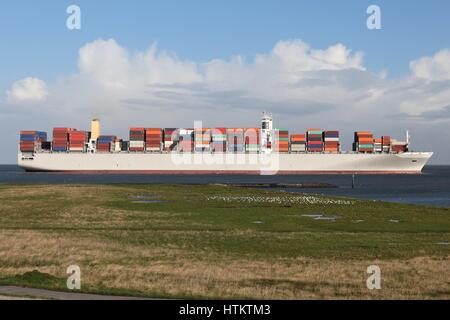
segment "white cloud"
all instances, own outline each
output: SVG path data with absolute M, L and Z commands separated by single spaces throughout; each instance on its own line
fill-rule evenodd
M 7 101 L 11 103 L 20 102 L 34 102 L 41 101 L 45 100 L 48 95 L 48 91 L 46 83 L 38 78 L 28 77 L 14 82 L 10 90 L 7 91 Z
M 410 68 L 412 72 L 415 77 L 420 78 L 427 80 L 437 81 L 442 80 L 450 80 L 450 50 L 445 49 L 438 52 L 432 57 L 423 57 L 410 63 Z
M 89 77 L 99 85 L 107 89 L 142 88 L 147 85 L 158 84 L 191 83 L 190 82 L 200 81 L 202 77 L 198 74 L 196 64 L 192 62 L 185 62 L 180 60 L 175 56 L 165 52 L 158 53 L 156 45 L 152 45 L 146 52 L 142 52 L 130 57 L 126 49 L 117 44 L 115 40 L 112 39 L 108 40 L 97 40 L 87 44 L 80 49 L 79 54 L 79 60 L 78 64 L 81 75 Z
M 59 81 L 51 86 L 51 95 L 44 104 L 54 112 L 83 114 L 90 111 L 97 114 L 131 114 L 130 110 L 142 117 L 146 117 L 162 110 L 179 110 L 173 117 L 183 114 L 202 114 L 204 118 L 217 115 L 211 110 L 219 110 L 229 114 L 238 110 L 257 110 L 261 105 L 273 112 L 281 114 L 291 112 L 298 106 L 299 112 L 310 115 L 319 114 L 324 111 L 336 121 L 348 119 L 347 114 L 360 121 L 401 113 L 417 116 L 424 112 L 437 111 L 448 105 L 450 90 L 448 86 L 436 86 L 435 81 L 450 78 L 450 50 L 443 50 L 430 57 L 423 57 L 411 63 L 411 74 L 402 78 L 393 80 L 386 77 L 386 70 L 378 74 L 368 71 L 363 64 L 363 52 L 355 52 L 339 43 L 324 49 L 311 48 L 308 44 L 300 40 L 279 41 L 270 52 L 256 55 L 254 59 L 247 61 L 245 57 L 237 55 L 228 60 L 216 59 L 202 63 L 180 59 L 174 54 L 157 48 L 154 43 L 148 50 L 131 54 L 113 39 L 103 40 L 99 39 L 83 46 L 79 51 L 78 66 L 80 71 Z M 14 83 L 8 94 L 8 101 L 42 101 L 49 95 L 46 85 L 41 79 L 27 78 Z
M 363 63 L 363 52 L 355 52 L 340 43 L 323 49 L 312 48 L 306 43 L 300 40 L 279 41 L 269 52 L 257 54 L 253 59 L 237 55 L 227 59 L 215 59 L 202 63 L 180 59 L 176 54 L 161 50 L 154 44 L 143 52 L 131 53 L 114 40 L 95 40 L 79 49 L 78 65 L 79 71 L 50 85 L 48 94 L 45 83 L 38 79 L 28 78 L 15 83 L 8 93 L 8 101 L 34 101 L 41 104 L 40 112 L 51 115 L 56 123 L 85 128 L 91 116 L 98 116 L 104 120 L 104 126 L 108 133 L 116 133 L 126 137 L 128 126 L 192 126 L 193 120 L 202 119 L 209 125 L 238 126 L 258 126 L 260 111 L 266 110 L 274 113 L 277 125 L 299 131 L 315 126 L 343 131 L 344 142 L 349 149 L 352 130 L 372 130 L 376 133 L 398 135 L 408 128 L 425 134 L 427 130 L 437 130 L 440 122 L 449 124 L 448 106 L 450 99 L 450 50 L 443 50 L 430 57 L 423 57 L 411 62 L 410 74 L 390 80 L 387 69 L 377 73 L 367 70 Z M 432 140 L 437 146 L 447 142 Z M 423 144 L 423 149 L 430 150 L 429 146 Z

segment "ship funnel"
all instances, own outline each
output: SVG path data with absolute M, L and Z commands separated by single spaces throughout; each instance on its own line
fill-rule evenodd
M 97 140 L 97 139 L 100 135 L 100 120 L 98 119 L 93 119 L 91 122 L 91 140 Z

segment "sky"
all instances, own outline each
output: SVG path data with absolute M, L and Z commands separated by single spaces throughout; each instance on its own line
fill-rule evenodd
M 0 17 L 0 134 L 3 138 L 0 163 L 16 163 L 18 131 L 35 129 L 51 132 L 52 127 L 65 126 L 88 130 L 91 117 L 101 117 L 103 133 L 116 134 L 126 138 L 130 126 L 163 127 L 193 127 L 193 120 L 202 120 L 205 126 L 259 126 L 261 111 L 270 111 L 274 117 L 274 125 L 299 133 L 310 127 L 340 130 L 344 149 L 351 149 L 353 131 L 363 130 L 404 140 L 406 129 L 410 131 L 413 150 L 434 151 L 433 164 L 450 164 L 450 39 L 450 1 L 368 1 L 360 0 L 338 1 L 233 1 L 192 0 L 188 1 L 63 1 L 59 0 L 27 1 L 2 1 Z M 377 4 L 381 11 L 381 30 L 369 30 L 366 25 L 368 5 Z M 81 29 L 69 30 L 66 25 L 68 6 L 75 4 L 81 9 Z

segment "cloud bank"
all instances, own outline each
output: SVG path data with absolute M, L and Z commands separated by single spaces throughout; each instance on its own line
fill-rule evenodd
M 127 128 L 134 125 L 170 127 L 177 126 L 192 126 L 193 120 L 203 120 L 205 125 L 244 126 L 258 126 L 260 113 L 265 110 L 274 113 L 276 125 L 300 132 L 309 127 L 319 127 L 344 131 L 348 137 L 343 139 L 349 150 L 352 131 L 357 130 L 372 130 L 377 134 L 401 135 L 405 129 L 411 129 L 418 149 L 431 150 L 445 137 L 450 138 L 449 126 L 450 118 L 448 107 L 450 99 L 450 50 L 444 49 L 429 57 L 421 57 L 409 63 L 410 72 L 401 78 L 389 79 L 385 73 L 377 74 L 364 67 L 363 52 L 354 51 L 339 42 L 325 49 L 314 49 L 301 40 L 291 40 L 279 41 L 269 52 L 258 54 L 250 59 L 239 54 L 226 60 L 218 59 L 202 62 L 183 60 L 174 53 L 158 49 L 155 43 L 145 51 L 132 53 L 112 39 L 106 40 L 99 39 L 83 46 L 79 51 L 77 72 L 57 80 L 51 80 L 48 85 L 42 80 L 32 77 L 16 81 L 6 93 L 6 105 L 0 107 L 0 116 L 5 109 L 18 114 L 31 111 L 25 106 L 30 102 L 39 107 L 40 114 L 48 117 L 47 130 L 56 125 L 87 127 L 89 119 L 94 116 L 102 117 L 106 129 L 126 137 Z M 441 158 L 450 161 L 450 151 L 444 151 Z
M 48 95 L 48 91 L 46 83 L 42 80 L 32 77 L 28 77 L 14 82 L 10 90 L 7 91 L 7 101 L 11 103 L 32 102 L 36 102 L 45 100 Z

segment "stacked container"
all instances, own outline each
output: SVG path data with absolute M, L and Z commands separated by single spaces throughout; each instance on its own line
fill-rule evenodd
M 245 131 L 244 135 L 245 141 L 245 151 L 248 152 L 255 153 L 253 152 L 258 152 L 260 148 L 261 135 L 260 131 L 262 130 L 259 128 L 246 128 Z
M 323 134 L 320 128 L 309 128 L 307 131 L 307 146 L 308 152 L 322 152 L 323 150 Z
M 34 152 L 38 149 L 41 149 L 42 144 L 46 142 L 47 140 L 47 136 L 46 132 L 36 131 L 21 131 L 20 134 L 20 151 L 23 152 Z
M 75 131 L 75 129 L 69 128 L 54 128 L 53 131 L 53 135 L 52 150 L 58 152 L 65 152 L 68 150 L 69 134 L 70 132 Z
M 382 144 L 382 138 L 378 139 L 374 139 L 373 141 L 374 145 L 374 152 L 379 153 L 381 153 L 383 151 Z
M 291 152 L 306 152 L 306 135 L 304 134 L 291 134 L 290 142 Z
M 102 135 L 97 138 L 97 148 L 96 146 L 97 152 L 110 152 L 114 151 L 115 146 L 115 142 L 117 138 L 116 136 L 108 135 Z
M 160 128 L 147 128 L 145 131 L 145 141 L 146 151 L 157 152 L 161 151 L 162 137 L 162 129 Z
M 274 151 L 276 152 L 285 153 L 289 152 L 289 131 L 286 129 L 274 129 Z
M 389 154 L 391 145 L 391 140 L 390 136 L 382 136 L 382 151 Z
M 391 151 L 394 153 L 400 153 L 407 152 L 408 150 L 408 146 L 407 142 L 403 141 L 400 141 L 393 139 L 391 141 Z
M 373 153 L 374 149 L 374 147 L 373 134 L 370 132 L 366 132 L 362 131 L 364 132 L 355 132 L 354 137 L 354 150 L 358 152 L 369 153 Z
M 324 150 L 325 152 L 334 153 L 338 153 L 340 150 L 340 148 L 339 131 L 333 130 L 335 131 L 325 131 L 323 132 Z
M 79 131 L 75 130 L 69 132 L 69 151 L 72 152 L 85 152 L 86 150 L 86 145 L 88 138 L 88 133 L 85 131 Z
M 178 132 L 178 151 L 181 152 L 185 152 L 190 153 L 188 152 L 193 152 L 194 148 L 194 143 L 193 134 L 194 130 L 192 129 L 179 129 Z
M 211 135 L 211 130 L 208 128 L 195 128 L 194 133 L 195 151 L 198 152 L 210 151 Z
M 227 150 L 227 129 L 225 128 L 213 128 L 211 131 L 211 147 L 214 153 L 215 152 L 226 152 Z
M 129 135 L 129 151 L 136 152 L 143 152 L 145 147 L 145 128 L 138 128 L 134 127 L 136 128 L 130 128 Z
M 163 150 L 168 151 L 172 151 L 174 148 L 178 140 L 177 128 L 165 128 L 163 134 L 164 134 L 163 143 Z
M 244 152 L 244 146 L 245 142 L 244 137 L 244 129 L 242 128 L 231 128 L 227 129 L 227 146 L 228 152 Z

